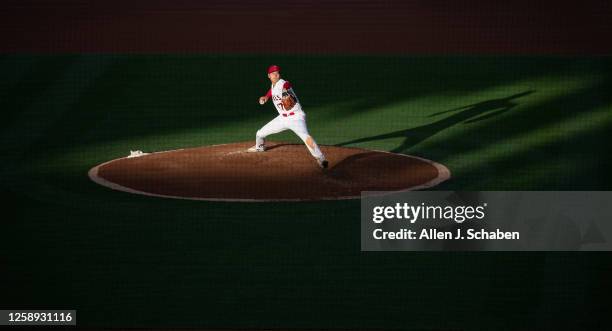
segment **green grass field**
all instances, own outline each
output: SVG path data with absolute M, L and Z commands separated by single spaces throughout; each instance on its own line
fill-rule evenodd
M 3 220 L 3 288 L 0 305 L 14 307 L 78 309 L 79 326 L 138 326 L 387 328 L 391 329 L 488 327 L 497 329 L 563 326 L 582 328 L 589 326 L 589 318 L 603 316 L 603 308 L 591 304 L 600 296 L 601 274 L 609 261 L 609 254 L 549 253 L 360 253 L 359 201 L 288 203 L 218 203 L 151 198 L 108 190 L 88 180 L 87 171 L 97 164 L 129 154 L 130 150 L 156 151 L 251 140 L 256 130 L 276 115 L 271 105 L 259 106 L 256 99 L 270 86 L 264 71 L 269 63 L 279 63 L 294 86 L 308 116 L 309 129 L 319 144 L 355 146 L 415 155 L 444 163 L 454 178 L 434 189 L 451 190 L 607 190 L 611 188 L 609 147 L 612 125 L 612 58 L 431 56 L 413 57 L 333 56 L 95 55 L 52 56 L 10 55 L 1 56 L 2 144 L 1 186 L 7 211 Z M 299 141 L 291 132 L 270 137 L 274 140 Z

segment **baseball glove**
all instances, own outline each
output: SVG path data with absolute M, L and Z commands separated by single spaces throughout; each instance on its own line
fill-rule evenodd
M 294 96 L 288 92 L 283 92 L 282 95 L 282 103 L 284 110 L 290 110 L 295 106 L 296 102 Z

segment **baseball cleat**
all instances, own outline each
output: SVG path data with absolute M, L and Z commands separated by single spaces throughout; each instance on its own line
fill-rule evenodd
M 264 152 L 265 150 L 265 146 L 261 145 L 263 146 L 254 146 L 248 149 L 247 152 Z
M 319 165 L 322 169 L 327 169 L 328 167 L 328 161 L 326 160 L 317 160 L 317 161 Z

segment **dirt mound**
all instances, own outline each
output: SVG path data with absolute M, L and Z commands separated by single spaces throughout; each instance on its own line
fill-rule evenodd
M 137 157 L 116 159 L 92 168 L 89 173 L 90 178 L 103 186 L 127 192 L 156 196 L 191 199 L 212 200 L 262 201 L 342 199 L 359 197 L 361 191 L 374 190 L 388 191 L 418 189 L 434 186 L 450 177 L 448 169 L 437 163 L 412 156 L 354 148 L 320 146 L 330 163 L 328 170 L 320 169 L 303 144 L 268 143 L 268 151 L 260 153 L 249 153 L 245 151 L 253 142 L 244 142 L 154 153 Z

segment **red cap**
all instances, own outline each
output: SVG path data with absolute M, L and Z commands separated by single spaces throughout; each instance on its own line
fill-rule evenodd
M 276 71 L 280 71 L 280 67 L 276 65 L 271 65 L 268 69 L 268 74 L 269 74 Z

